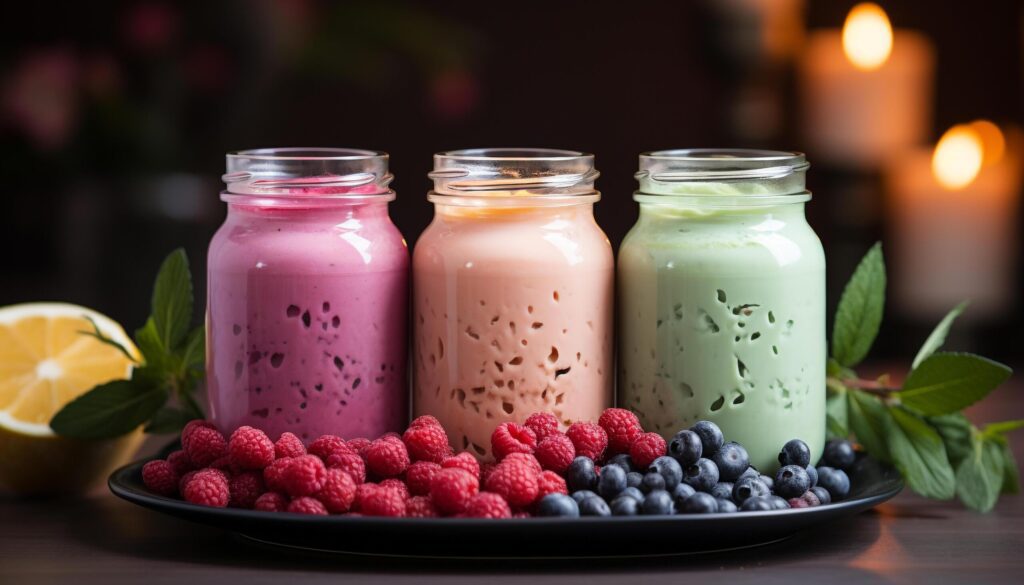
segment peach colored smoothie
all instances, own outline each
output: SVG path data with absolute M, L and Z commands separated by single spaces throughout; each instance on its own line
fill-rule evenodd
M 490 452 L 490 434 L 502 422 L 522 422 L 534 411 L 552 412 L 565 426 L 577 420 L 595 420 L 612 402 L 612 345 L 613 259 L 609 242 L 593 219 L 592 206 L 598 195 L 591 189 L 589 195 L 564 197 L 555 204 L 524 191 L 493 191 L 468 197 L 431 193 L 437 209 L 434 220 L 415 246 L 413 262 L 414 414 L 433 414 L 448 430 L 453 447 L 468 449 L 482 457 Z

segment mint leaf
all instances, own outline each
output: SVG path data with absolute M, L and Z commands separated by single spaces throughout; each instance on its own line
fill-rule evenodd
M 93 318 L 87 315 L 82 316 L 88 321 L 93 328 L 93 331 L 80 331 L 79 333 L 92 337 L 100 341 L 117 349 L 131 361 L 134 363 L 138 363 L 137 357 L 131 354 L 122 344 L 107 336 L 102 332 L 95 322 Z
M 980 512 L 988 512 L 993 508 L 998 498 L 1003 481 L 1003 473 L 1002 456 L 997 445 L 990 441 L 985 441 L 979 436 L 974 436 L 972 443 L 971 455 L 964 460 L 956 470 L 956 492 L 960 499 L 967 507 Z
M 950 463 L 955 468 L 959 466 L 961 462 L 971 454 L 972 444 L 972 426 L 968 419 L 960 412 L 951 414 L 927 418 L 928 422 L 934 427 L 941 437 L 945 446 Z
M 152 418 L 145 428 L 145 432 L 151 434 L 169 434 L 176 433 L 182 429 L 189 421 L 196 418 L 190 414 L 178 409 L 170 407 L 163 407 Z
M 878 332 L 884 309 L 886 280 L 884 261 L 880 242 L 876 243 L 863 258 L 845 288 L 839 302 L 834 322 L 832 342 L 832 355 L 839 364 L 846 367 L 852 367 L 861 361 L 868 353 Z
M 1013 454 L 1007 441 L 1004 439 L 1001 441 L 997 441 L 1003 458 L 1003 482 L 1001 488 L 1002 493 L 1016 494 L 1020 492 L 1019 470 Z
M 137 345 L 144 358 L 144 363 L 155 368 L 160 368 L 167 362 L 167 352 L 158 333 L 153 317 L 150 317 L 146 322 L 143 327 L 136 330 L 134 337 Z
M 1005 421 L 986 424 L 982 432 L 987 436 L 1002 435 L 1023 428 L 1024 428 L 1024 419 L 1019 419 L 1015 420 Z
M 187 339 L 185 345 L 182 355 L 182 363 L 185 368 L 189 368 L 197 370 L 202 370 L 205 363 L 205 326 L 199 326 L 192 330 Z
M 116 437 L 130 432 L 151 418 L 166 401 L 168 397 L 167 392 L 161 388 L 155 387 L 140 390 L 130 380 L 116 380 L 96 387 L 67 404 L 54 416 L 50 423 L 51 428 L 60 436 L 82 439 L 100 439 Z
M 168 351 L 177 348 L 187 334 L 193 315 L 193 290 L 187 257 L 183 249 L 178 248 L 164 260 L 156 279 L 152 299 L 152 317 L 158 337 L 164 349 Z
M 922 361 L 941 348 L 955 319 L 961 315 L 968 305 L 968 301 L 963 301 L 948 313 L 939 323 L 927 338 L 914 359 L 912 365 L 912 369 L 916 369 Z
M 847 391 L 849 428 L 871 456 L 884 461 L 891 461 L 886 439 L 887 430 L 891 416 L 888 410 L 878 398 L 856 390 Z
M 848 400 L 846 391 L 830 393 L 826 402 L 827 424 L 827 428 L 828 432 L 832 438 L 844 438 L 849 435 L 848 412 Z
M 936 353 L 927 358 L 909 374 L 902 388 L 897 395 L 903 404 L 924 414 L 933 416 L 957 412 L 979 400 L 1001 384 L 1010 376 L 1012 370 L 1006 366 L 983 357 L 965 353 Z
M 955 495 L 956 483 L 954 473 L 949 463 L 942 439 L 936 431 L 918 416 L 901 407 L 893 407 L 888 409 L 891 416 L 887 421 L 886 437 L 893 462 L 906 479 L 909 486 L 916 492 L 924 496 L 937 499 L 950 499 Z

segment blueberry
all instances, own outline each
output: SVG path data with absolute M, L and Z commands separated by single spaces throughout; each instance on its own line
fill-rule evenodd
M 668 445 L 668 453 L 678 461 L 682 467 L 688 466 L 693 464 L 702 456 L 703 450 L 703 446 L 701 438 L 696 432 L 689 430 L 682 430 L 675 435 Z
M 600 496 L 609 501 L 618 495 L 627 487 L 627 473 L 621 466 L 610 464 L 601 468 L 598 481 L 597 491 Z
M 789 504 L 786 499 L 776 495 L 768 496 L 768 500 L 771 504 L 775 510 L 781 510 L 790 508 Z
M 829 492 L 832 501 L 837 501 L 846 497 L 850 490 L 850 482 L 849 478 L 845 472 L 841 470 L 823 466 L 817 468 L 818 474 L 818 484 Z
M 775 509 L 769 497 L 765 496 L 760 496 L 758 497 L 752 497 L 744 501 L 739 507 L 741 511 L 769 511 Z
M 713 422 L 703 420 L 697 422 L 689 429 L 699 436 L 702 444 L 702 457 L 709 458 L 713 456 L 722 446 L 724 442 L 724 436 L 720 428 Z
M 690 514 L 703 514 L 714 513 L 718 511 L 718 506 L 717 501 L 712 495 L 703 492 L 699 492 L 684 500 L 679 513 Z
M 815 466 L 807 466 L 806 470 L 810 479 L 811 487 L 817 486 L 818 476 L 817 470 Z
M 562 494 L 548 494 L 541 499 L 538 505 L 538 515 L 543 516 L 578 517 L 580 514 L 579 505 L 573 498 Z
M 708 492 L 719 482 L 719 470 L 713 461 L 705 458 L 700 458 L 695 464 L 688 467 L 685 471 L 683 481 L 691 486 L 698 491 Z
M 624 497 L 629 497 L 635 499 L 638 503 L 643 501 L 645 496 L 641 490 L 635 487 L 627 487 L 618 495 L 616 499 Z
M 816 495 L 822 505 L 826 505 L 831 503 L 831 496 L 829 492 L 824 488 L 820 486 L 815 486 L 808 490 Z
M 736 481 L 745 477 L 750 477 L 757 478 L 761 476 L 761 475 L 757 468 L 751 465 L 738 477 Z
M 648 469 L 648 473 L 653 472 L 659 473 L 664 479 L 665 483 L 665 489 L 669 491 L 673 490 L 682 481 L 683 470 L 678 461 L 672 457 L 666 456 L 661 456 L 654 460 Z
M 635 467 L 629 454 L 625 453 L 621 453 L 612 457 L 608 460 L 608 464 L 613 464 L 618 465 L 624 469 L 627 473 L 635 471 Z
M 650 491 L 645 498 L 642 505 L 642 513 L 646 515 L 667 515 L 674 513 L 674 504 L 673 499 L 669 493 L 662 489 Z
M 743 446 L 734 442 L 728 442 L 723 445 L 715 454 L 712 459 L 719 469 L 720 475 L 720 479 L 726 481 L 735 481 L 749 466 L 749 457 L 747 452 Z
M 844 470 L 852 466 L 856 458 L 856 454 L 851 443 L 845 440 L 831 440 L 825 446 L 822 459 L 826 465 L 837 469 Z
M 592 490 L 596 489 L 598 479 L 597 474 L 594 469 L 594 463 L 590 458 L 583 456 L 577 456 L 570 464 L 566 473 L 566 479 L 568 490 L 574 492 L 581 490 Z
M 731 500 L 718 498 L 720 499 L 716 499 L 718 510 L 717 508 L 718 513 L 733 513 L 738 511 L 736 504 Z
M 794 464 L 782 467 L 777 473 L 775 479 L 774 492 L 778 495 L 786 499 L 799 497 L 811 487 L 809 474 L 804 468 Z
M 735 483 L 732 492 L 732 497 L 733 501 L 742 506 L 745 501 L 751 498 L 770 496 L 771 492 L 770 488 L 759 479 L 747 477 L 739 480 Z
M 611 502 L 610 507 L 611 514 L 614 516 L 634 516 L 640 514 L 641 510 L 641 502 L 631 497 L 625 496 L 619 496 Z
M 571 496 L 578 504 L 588 497 L 599 497 L 596 493 L 590 490 L 580 490 L 572 493 Z
M 579 505 L 580 516 L 610 516 L 611 514 L 610 508 L 606 502 L 598 496 L 592 496 L 584 499 Z
M 630 487 L 638 488 L 641 486 L 643 478 L 643 474 L 633 471 L 628 473 L 627 474 L 627 486 Z
M 785 444 L 778 456 L 778 460 L 781 466 L 796 465 L 805 468 L 810 464 L 811 454 L 808 445 L 803 441 L 799 439 L 792 439 Z
M 696 490 L 691 486 L 685 483 L 679 483 L 671 493 L 676 503 L 677 507 L 681 505 L 682 501 L 695 494 Z
M 759 475 L 758 478 L 759 479 L 773 491 L 775 486 L 775 481 L 771 476 L 765 475 Z
M 720 482 L 715 485 L 709 493 L 716 498 L 721 499 L 731 499 L 733 490 L 734 484 L 730 482 Z
M 643 478 L 640 488 L 644 493 L 649 493 L 655 490 L 664 490 L 666 486 L 664 477 L 660 473 L 654 472 L 648 472 Z

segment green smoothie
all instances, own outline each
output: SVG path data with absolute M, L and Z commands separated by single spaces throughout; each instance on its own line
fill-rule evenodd
M 644 426 L 667 437 L 703 418 L 717 422 L 727 438 L 747 447 L 753 465 L 768 473 L 777 468 L 777 453 L 788 439 L 799 438 L 808 443 L 816 461 L 823 448 L 825 429 L 825 263 L 820 241 L 804 219 L 803 207 L 810 195 L 802 189 L 794 194 L 781 193 L 773 182 L 642 182 L 639 220 L 621 245 L 618 262 L 618 288 L 620 296 L 619 405 L 635 410 Z

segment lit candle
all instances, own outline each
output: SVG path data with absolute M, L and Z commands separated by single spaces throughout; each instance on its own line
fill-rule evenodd
M 1020 147 L 1016 139 L 1007 141 L 998 127 L 986 120 L 955 126 L 945 133 L 934 150 L 918 149 L 894 160 L 887 176 L 891 233 L 895 299 L 902 310 L 914 316 L 932 318 L 942 314 L 964 299 L 971 299 L 970 315 L 977 317 L 991 316 L 1014 302 L 1014 265 L 1017 249 L 1016 216 L 1021 183 Z
M 877 4 L 863 3 L 854 7 L 849 14 L 842 30 L 831 29 L 814 31 L 810 34 L 799 64 L 802 123 L 807 152 L 817 159 L 852 168 L 877 168 L 889 157 L 907 148 L 923 143 L 930 131 L 934 62 L 934 49 L 925 36 L 916 32 L 901 29 L 893 30 L 884 11 Z

